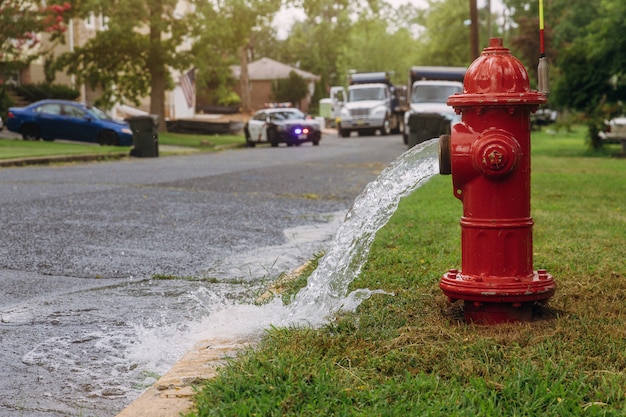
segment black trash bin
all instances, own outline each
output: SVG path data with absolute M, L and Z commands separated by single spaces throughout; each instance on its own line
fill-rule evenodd
M 158 116 L 154 115 L 143 115 L 141 116 L 135 116 L 127 118 L 126 121 L 128 122 L 133 133 L 133 148 L 130 153 L 131 156 L 140 157 L 158 157 L 159 152 L 158 147 Z

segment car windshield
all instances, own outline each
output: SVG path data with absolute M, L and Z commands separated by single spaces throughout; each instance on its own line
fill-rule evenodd
M 87 111 L 96 118 L 102 120 L 111 120 L 111 117 L 101 110 L 96 107 L 92 106 L 87 106 Z
M 411 98 L 411 103 L 446 103 L 449 96 L 453 95 L 460 92 L 460 87 L 456 86 L 427 85 L 426 85 L 419 85 L 414 88 Z
M 295 120 L 300 119 L 304 119 L 304 115 L 302 112 L 295 110 L 291 110 L 293 111 L 285 111 L 273 112 L 269 114 L 271 120 L 276 121 Z
M 384 90 L 379 87 L 375 88 L 361 88 L 353 89 L 349 90 L 348 96 L 348 101 L 353 102 L 357 101 L 376 100 L 384 100 Z

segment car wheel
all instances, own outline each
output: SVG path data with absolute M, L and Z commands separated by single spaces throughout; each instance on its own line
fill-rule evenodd
M 246 146 L 251 148 L 255 147 L 256 143 L 250 140 L 250 134 L 247 128 L 245 128 L 244 131 L 246 143 Z
M 112 131 L 103 131 L 100 135 L 98 141 L 102 146 L 119 146 L 120 142 L 118 137 L 116 133 Z
M 28 124 L 23 126 L 21 131 L 23 139 L 26 140 L 39 140 L 41 136 L 40 131 L 37 125 L 32 124 Z
M 279 143 L 278 144 L 278 139 L 275 131 L 273 130 L 268 130 L 267 133 L 268 140 L 270 143 L 272 147 L 278 147 Z

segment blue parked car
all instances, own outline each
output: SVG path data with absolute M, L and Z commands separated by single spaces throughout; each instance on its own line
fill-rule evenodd
M 64 100 L 42 100 L 23 107 L 13 107 L 9 108 L 6 126 L 9 131 L 20 133 L 24 140 L 37 140 L 42 139 L 48 141 L 59 139 L 99 143 L 103 145 L 114 145 L 131 146 L 133 142 L 132 132 L 127 122 L 114 120 L 101 110 L 93 106 L 87 104 Z

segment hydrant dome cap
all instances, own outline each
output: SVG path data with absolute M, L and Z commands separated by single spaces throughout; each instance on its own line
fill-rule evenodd
M 447 104 L 456 108 L 469 107 L 483 105 L 498 105 L 502 106 L 515 105 L 537 105 L 545 103 L 547 99 L 545 94 L 530 90 L 530 84 L 528 74 L 523 64 L 510 53 L 509 49 L 502 46 L 502 38 L 491 38 L 489 47 L 485 48 L 479 57 L 469 66 L 464 79 L 464 89 L 463 94 L 459 94 L 449 97 Z
M 489 47 L 484 49 L 480 56 L 471 64 L 466 73 L 464 85 L 464 94 L 471 94 L 510 93 L 525 93 L 530 91 L 530 85 L 527 71 L 524 66 L 518 59 L 511 55 L 509 49 L 502 46 L 502 38 L 491 38 Z

